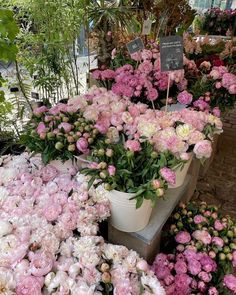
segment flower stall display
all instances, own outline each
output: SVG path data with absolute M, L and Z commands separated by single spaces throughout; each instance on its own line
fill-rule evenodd
M 124 247 L 105 243 L 102 237 L 97 236 L 98 222 L 108 217 L 110 213 L 108 199 L 101 189 L 91 188 L 88 192 L 88 185 L 86 177 L 80 174 L 75 175 L 75 169 L 71 167 L 70 173 L 63 174 L 51 165 L 44 166 L 39 156 L 32 156 L 26 153 L 13 157 L 7 156 L 0 158 L 0 277 L 1 292 L 5 294 L 28 295 L 69 294 L 75 295 L 92 294 L 100 295 L 115 294 L 147 294 L 166 295 L 165 291 L 145 261 L 139 257 L 137 253 Z
M 202 27 L 202 29 L 212 35 L 230 35 L 234 36 L 235 34 L 235 25 L 236 13 L 236 9 L 222 10 L 220 8 L 216 7 L 208 10 L 204 15 Z
M 161 282 L 165 289 L 167 294 L 207 294 L 211 295 L 226 294 L 231 294 L 236 292 L 236 277 L 231 273 L 236 265 L 236 245 L 235 241 L 236 233 L 236 222 L 229 216 L 222 216 L 218 211 L 217 206 L 210 206 L 203 202 L 199 205 L 193 202 L 186 205 L 181 203 L 179 207 L 173 214 L 170 229 L 170 234 L 166 247 L 172 251 L 169 255 L 162 253 L 157 255 L 152 267 L 157 277 Z

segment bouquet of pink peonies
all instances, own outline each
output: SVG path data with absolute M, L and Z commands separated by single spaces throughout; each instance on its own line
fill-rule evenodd
M 157 276 L 165 287 L 167 294 L 207 294 L 211 295 L 224 294 L 229 294 L 226 288 L 232 292 L 236 292 L 236 277 L 230 274 L 236 266 L 236 222 L 229 216 L 223 217 L 218 211 L 217 206 L 209 206 L 203 202 L 199 205 L 193 202 L 187 205 L 181 204 L 172 217 L 172 223 L 170 227 L 170 236 L 173 240 L 169 239 L 167 247 L 175 248 L 172 254 L 159 254 L 154 261 L 153 268 Z M 184 279 L 185 283 L 181 285 Z
M 78 106 L 75 107 L 60 103 L 53 107 L 48 109 L 45 105 L 38 108 L 34 109 L 33 115 L 24 133 L 21 138 L 21 142 L 28 147 L 29 150 L 42 155 L 42 159 L 45 164 L 55 159 L 60 159 L 64 161 L 74 158 L 74 155 L 89 154 L 89 146 L 95 139 L 99 133 L 92 123 L 92 121 L 86 120 L 78 110 Z

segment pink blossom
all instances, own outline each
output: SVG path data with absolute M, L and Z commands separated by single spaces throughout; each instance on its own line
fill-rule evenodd
M 48 252 L 39 252 L 35 253 L 31 252 L 29 254 L 30 263 L 30 267 L 29 269 L 32 275 L 39 277 L 45 275 L 50 272 L 53 266 L 53 261 L 52 254 L 51 254 Z
M 198 274 L 201 270 L 201 264 L 198 260 L 194 259 L 190 259 L 188 262 L 188 269 L 190 273 L 191 274 L 195 276 L 198 275 Z
M 116 172 L 116 170 L 115 166 L 111 165 L 109 165 L 108 168 L 108 172 L 110 176 L 114 176 Z
M 36 130 L 36 132 L 40 135 L 45 134 L 47 131 L 47 129 L 44 123 L 42 122 L 40 122 L 37 127 Z
M 188 92 L 185 90 L 181 92 L 180 92 L 177 97 L 177 100 L 182 104 L 186 104 L 186 105 L 191 103 L 193 98 L 192 94 Z
M 72 129 L 72 125 L 66 122 L 63 122 L 59 124 L 58 127 L 59 131 L 61 129 L 63 129 L 65 133 L 67 133 L 71 131 Z
M 236 267 L 236 251 L 233 251 L 233 263 L 232 261 L 233 267 Z
M 236 293 L 236 277 L 234 275 L 230 274 L 226 275 L 224 277 L 223 283 L 224 281 L 224 286 L 225 286 L 231 291 L 235 293 Z
M 195 224 L 199 224 L 205 222 L 206 220 L 206 218 L 201 215 L 197 215 L 195 216 L 194 217 L 194 222 Z
M 204 271 L 201 271 L 198 275 L 198 276 L 203 282 L 208 283 L 210 282 L 212 278 L 211 274 L 208 273 Z
M 147 98 L 151 101 L 155 101 L 158 97 L 158 91 L 154 88 L 149 88 L 147 92 Z
M 180 274 L 187 273 L 187 264 L 182 260 L 180 260 L 176 262 L 175 266 L 175 270 L 177 274 Z
M 213 237 L 212 239 L 212 243 L 221 248 L 224 246 L 224 241 L 219 237 Z
M 196 100 L 193 104 L 194 107 L 201 111 L 209 110 L 210 109 L 210 105 L 204 100 L 203 99 L 200 99 Z
M 38 107 L 33 110 L 33 114 L 37 116 L 42 114 L 43 113 L 47 112 L 48 110 L 49 109 L 45 106 L 40 106 L 42 107 Z
M 160 170 L 160 175 L 169 183 L 173 185 L 175 184 L 176 180 L 176 175 L 174 171 L 166 167 L 162 168 Z
M 88 153 L 88 142 L 85 138 L 81 137 L 83 138 L 79 138 L 76 143 L 76 146 L 79 151 L 85 154 Z
M 210 141 L 208 140 L 204 140 L 197 142 L 196 145 L 195 145 L 193 150 L 195 154 L 198 159 L 205 158 L 209 158 L 211 156 L 212 150 L 212 146 Z
M 58 174 L 58 170 L 52 165 L 49 164 L 47 165 L 41 169 L 41 176 L 43 181 L 46 182 L 52 181 Z
M 224 229 L 225 227 L 223 223 L 221 223 L 221 221 L 217 219 L 218 220 L 215 220 L 214 224 L 214 228 L 218 231 L 220 231 Z
M 175 237 L 176 242 L 182 244 L 186 244 L 190 242 L 191 238 L 190 234 L 188 232 L 184 231 L 180 231 L 180 233 L 179 231 Z
M 96 70 L 92 72 L 92 78 L 96 80 L 102 79 L 101 78 L 101 71 L 100 70 Z
M 207 272 L 212 272 L 216 271 L 217 267 L 217 265 L 215 261 L 207 255 L 202 255 L 201 259 L 200 257 L 200 262 L 202 266 L 202 269 Z
M 195 239 L 204 242 L 202 243 L 206 245 L 211 243 L 211 235 L 205 230 L 197 230 L 195 231 L 194 231 L 192 235 Z
M 214 287 L 210 287 L 208 290 L 208 295 L 218 295 L 219 294 L 216 288 Z
M 127 140 L 125 143 L 125 148 L 130 150 L 136 152 L 141 150 L 140 142 L 136 140 Z
M 51 222 L 57 219 L 59 215 L 60 215 L 62 211 L 62 206 L 57 203 L 50 202 L 52 203 L 48 204 L 47 205 L 44 210 L 44 215 L 47 220 L 47 221 Z
M 141 53 L 141 56 L 143 60 L 151 60 L 152 58 L 152 51 L 145 49 L 143 49 Z
M 201 281 L 199 281 L 198 284 L 198 288 L 200 292 L 204 293 L 206 291 L 207 287 L 205 282 Z
M 22 277 L 20 281 L 18 283 L 16 289 L 16 294 L 19 295 L 33 295 L 31 294 L 37 295 L 41 295 L 41 286 L 39 281 L 36 277 L 32 276 L 25 276 L 27 277 Z
M 214 107 L 212 111 L 214 116 L 219 117 L 220 117 L 221 113 L 220 109 L 218 108 L 220 107 L 215 107 L 215 109 Z

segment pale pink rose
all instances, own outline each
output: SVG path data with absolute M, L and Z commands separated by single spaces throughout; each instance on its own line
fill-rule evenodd
M 136 140 L 127 140 L 125 143 L 125 148 L 130 150 L 136 152 L 141 150 L 140 142 Z
M 109 165 L 108 168 L 108 172 L 110 176 L 114 176 L 116 172 L 116 168 L 112 165 Z
M 88 142 L 85 138 L 81 138 L 77 140 L 76 145 L 77 149 L 81 152 L 86 154 L 87 152 L 88 154 Z
M 59 130 L 62 129 L 66 132 L 64 133 L 67 133 L 71 131 L 72 129 L 72 125 L 66 122 L 63 122 L 59 124 L 58 127 Z
M 182 104 L 186 104 L 186 105 L 191 103 L 193 98 L 193 95 L 185 90 L 181 92 L 180 92 L 177 97 L 177 100 Z
M 224 281 L 223 279 L 224 286 L 225 286 L 231 291 L 234 293 L 236 293 L 236 277 L 234 275 L 230 274 L 229 274 L 225 276 L 224 277 Z
M 195 145 L 193 150 L 195 154 L 198 159 L 205 158 L 209 158 L 211 156 L 212 150 L 212 146 L 210 141 L 208 140 L 204 140 L 197 142 L 196 145 Z
M 203 244 L 208 245 L 206 244 L 210 244 L 212 239 L 210 234 L 207 231 L 203 230 L 197 230 L 195 231 L 194 231 L 192 235 L 195 239 L 203 242 Z
M 48 252 L 40 252 L 32 253 L 34 252 L 29 252 L 28 257 L 29 255 L 30 265 L 29 270 L 33 276 L 40 277 L 45 275 L 50 272 L 53 266 L 53 262 L 52 254 Z
M 160 175 L 169 183 L 173 185 L 175 184 L 176 180 L 176 175 L 174 171 L 166 167 L 162 168 L 160 170 Z
M 180 231 L 180 233 L 179 231 L 175 237 L 176 242 L 182 244 L 186 244 L 190 242 L 191 238 L 190 234 L 189 233 L 184 231 Z
M 33 276 L 28 276 L 21 278 L 21 279 L 18 283 L 16 289 L 16 295 L 41 295 L 41 285 L 37 278 Z

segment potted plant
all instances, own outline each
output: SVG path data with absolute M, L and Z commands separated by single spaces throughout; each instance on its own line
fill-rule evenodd
M 88 167 L 81 170 L 81 172 L 91 177 L 88 185 L 92 185 L 94 182 L 98 185 L 104 184 L 104 188 L 108 191 L 108 195 L 111 205 L 111 222 L 113 226 L 122 231 L 133 232 L 141 230 L 148 224 L 152 209 L 155 206 L 157 199 L 163 197 L 166 188 L 168 187 L 167 182 L 175 184 L 175 173 L 169 168 L 178 161 L 174 156 L 167 152 L 160 153 L 156 152 L 153 145 L 147 140 L 135 140 L 125 139 L 125 135 L 121 135 L 115 142 L 108 137 L 104 137 L 104 139 L 99 141 L 93 146 L 91 155 L 89 158 L 92 162 Z

